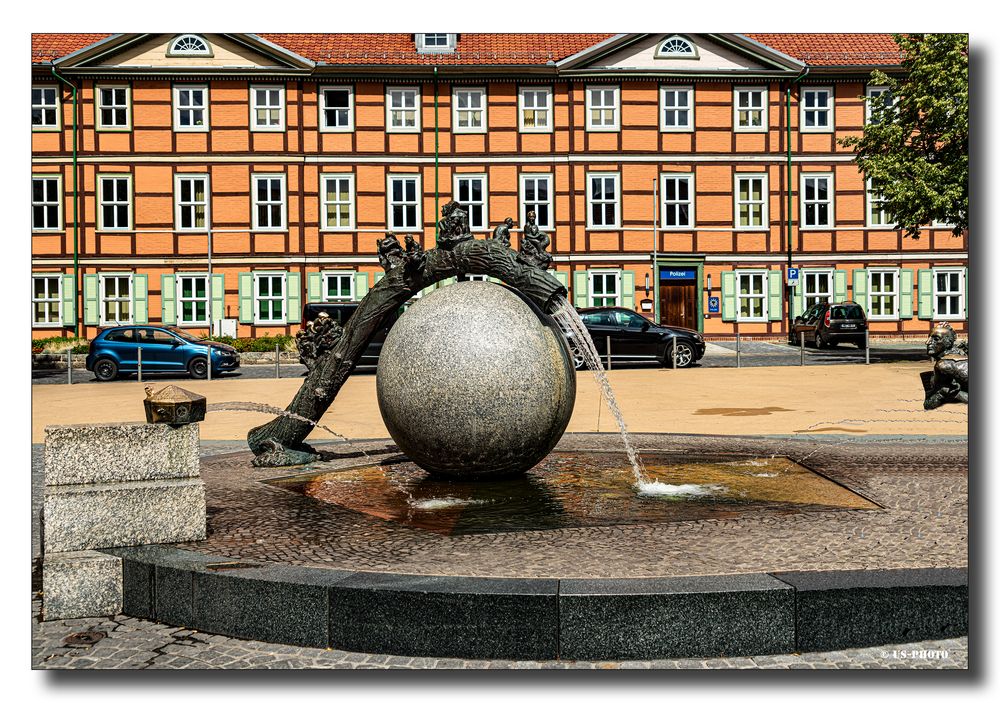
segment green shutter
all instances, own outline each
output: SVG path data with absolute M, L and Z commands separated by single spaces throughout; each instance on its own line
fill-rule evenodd
M 72 275 L 63 275 L 61 282 L 62 314 L 62 322 L 64 326 L 76 327 L 76 294 L 75 277 Z
M 736 317 L 736 276 L 735 272 L 722 272 L 721 276 L 722 312 L 722 320 L 730 322 L 735 321 Z
M 634 297 L 635 299 L 635 273 L 632 271 L 621 271 L 620 275 L 622 298 L 622 306 L 630 310 L 634 310 L 635 306 Z
M 568 273 L 564 271 L 553 271 L 552 274 L 567 291 L 568 292 L 569 288 L 568 277 L 569 279 Z
M 239 273 L 238 280 L 239 310 L 239 322 L 245 324 L 252 324 L 254 319 L 253 310 L 253 274 L 249 272 Z
M 212 274 L 211 279 L 211 308 L 213 325 L 225 317 L 225 278 L 224 274 Z
M 367 294 L 369 289 L 368 272 L 358 272 L 354 274 L 355 282 L 355 300 L 361 301 Z
M 805 272 L 803 269 L 800 273 L 799 285 L 792 287 L 792 316 L 793 318 L 801 316 L 803 312 L 804 303 Z
M 918 318 L 924 320 L 929 320 L 933 319 L 933 278 L 934 274 L 931 269 L 922 269 L 918 271 Z
M 962 272 L 963 308 L 963 317 L 968 321 L 968 302 L 969 298 L 968 273 L 968 268 L 963 266 Z
M 322 291 L 322 273 L 317 272 L 307 274 L 307 296 L 308 302 L 318 302 L 322 301 L 323 294 Z
M 852 301 L 861 306 L 865 311 L 866 315 L 870 315 L 870 311 L 868 306 L 867 283 L 867 269 L 856 269 L 853 274 L 853 286 Z
M 573 296 L 574 306 L 578 308 L 588 307 L 589 293 L 588 288 L 589 287 L 587 270 L 582 271 L 577 271 L 573 273 Z
M 290 324 L 298 324 L 301 320 L 302 306 L 301 299 L 302 295 L 301 288 L 301 275 L 296 272 L 290 272 L 286 274 L 286 302 L 287 306 L 286 321 Z
M 164 325 L 172 325 L 176 324 L 176 279 L 174 274 L 163 274 L 161 277 L 161 320 Z
M 148 276 L 144 274 L 133 274 L 132 278 L 133 292 L 134 314 L 133 319 L 136 324 L 148 324 Z
M 782 272 L 773 270 L 768 272 L 768 319 L 772 321 L 777 321 L 782 320 L 783 316 L 782 289 Z
M 379 271 L 374 273 L 374 282 L 376 286 L 385 276 L 385 272 L 383 271 Z
M 443 280 L 438 283 L 436 287 L 441 288 L 456 283 L 456 277 L 452 277 Z
M 500 279 L 495 277 L 490 276 L 489 278 L 488 276 L 488 281 L 499 284 L 501 284 L 504 282 Z
M 899 278 L 900 282 L 899 313 L 899 319 L 906 320 L 913 318 L 913 269 L 904 268 L 900 270 Z
M 835 270 L 833 273 L 834 297 L 834 303 L 842 303 L 847 301 L 847 275 L 846 271 Z
M 99 324 L 99 276 L 96 274 L 86 274 L 83 278 L 84 318 L 84 325 L 95 326 Z

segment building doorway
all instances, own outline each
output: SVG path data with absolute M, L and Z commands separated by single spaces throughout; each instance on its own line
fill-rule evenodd
M 660 302 L 660 324 L 684 327 L 697 330 L 699 328 L 697 316 L 697 288 L 696 271 L 692 269 L 661 269 L 659 290 Z

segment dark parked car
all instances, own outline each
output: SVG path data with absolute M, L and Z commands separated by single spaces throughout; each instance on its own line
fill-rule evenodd
M 803 315 L 794 319 L 789 337 L 789 344 L 799 345 L 800 333 L 803 333 L 805 342 L 814 344 L 817 348 L 832 347 L 842 342 L 855 344 L 860 349 L 865 349 L 867 321 L 864 310 L 858 303 L 819 303 L 808 308 Z
M 193 378 L 206 378 L 208 369 L 208 354 L 211 354 L 213 376 L 240 368 L 240 358 L 238 352 L 229 345 L 197 338 L 179 328 L 150 325 L 131 325 L 111 328 L 102 331 L 90 344 L 86 364 L 87 370 L 93 371 L 98 380 L 105 381 L 113 380 L 121 374 L 138 372 L 139 349 L 142 350 L 142 374 L 167 372 L 180 373 L 188 372 Z
M 599 354 L 603 358 L 607 352 L 608 339 L 610 339 L 612 362 L 656 361 L 667 367 L 672 366 L 672 346 L 676 342 L 677 368 L 689 367 L 703 357 L 706 348 L 703 336 L 695 330 L 679 327 L 655 324 L 633 310 L 615 307 L 577 309 L 593 340 Z M 583 358 L 576 358 L 575 362 L 578 369 L 584 366 Z
M 358 307 L 359 303 L 353 302 L 345 302 L 343 303 L 308 303 L 304 306 L 302 318 L 303 329 L 307 323 L 316 319 L 320 313 L 326 313 L 343 326 Z M 355 368 L 357 370 L 376 370 L 382 346 L 390 329 L 401 312 L 402 307 L 372 338 Z

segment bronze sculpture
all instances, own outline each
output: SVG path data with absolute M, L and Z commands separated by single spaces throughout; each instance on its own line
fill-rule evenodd
M 513 226 L 514 222 L 512 218 L 508 217 L 499 225 L 493 230 L 492 238 L 510 247 L 510 230 Z
M 343 334 L 343 328 L 325 312 L 321 312 L 316 319 L 307 323 L 306 328 L 296 333 L 296 345 L 298 349 L 300 360 L 307 368 L 308 373 L 312 371 L 322 359 L 324 355 L 330 352 L 340 340 Z
M 501 238 L 477 240 L 469 232 L 467 216 L 458 204 L 449 201 L 442 209 L 441 230 L 438 247 L 425 251 L 413 237 L 407 237 L 405 252 L 395 235 L 389 234 L 378 242 L 379 259 L 386 273 L 371 289 L 344 325 L 332 347 L 310 340 L 314 345 L 315 360 L 298 392 L 286 409 L 295 416 L 281 416 L 264 425 L 252 429 L 248 434 L 248 443 L 255 456 L 254 464 L 266 466 L 288 466 L 301 464 L 318 455 L 304 441 L 334 400 L 373 336 L 399 308 L 421 290 L 442 280 L 468 274 L 483 274 L 493 277 L 522 292 L 545 312 L 553 312 L 568 295 L 567 289 L 553 276 L 544 271 L 552 257 L 544 250 L 550 239 L 535 228 L 527 250 L 517 253 Z M 533 212 L 528 222 L 534 224 Z
M 925 380 L 926 397 L 924 403 L 924 409 L 935 409 L 948 402 L 968 403 L 968 358 L 944 358 L 954 351 L 968 351 L 964 344 L 956 344 L 956 335 L 952 327 L 947 323 L 937 323 L 926 343 L 927 352 L 935 362 L 933 372 L 926 372 L 920 376 Z
M 545 250 L 551 241 L 548 235 L 541 231 L 536 224 L 536 215 L 534 211 L 528 211 L 526 216 L 527 220 L 522 231 L 522 237 L 518 260 L 531 265 L 537 266 L 546 271 L 551 264 L 552 256 Z

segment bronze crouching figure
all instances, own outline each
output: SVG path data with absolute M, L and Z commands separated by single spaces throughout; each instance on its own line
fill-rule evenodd
M 948 402 L 968 403 L 968 358 L 945 358 L 956 345 L 956 334 L 948 323 L 940 323 L 936 325 L 926 343 L 927 353 L 935 361 L 933 373 L 924 373 L 921 377 L 929 377 L 925 382 L 926 395 L 924 403 L 924 409 L 935 409 Z

